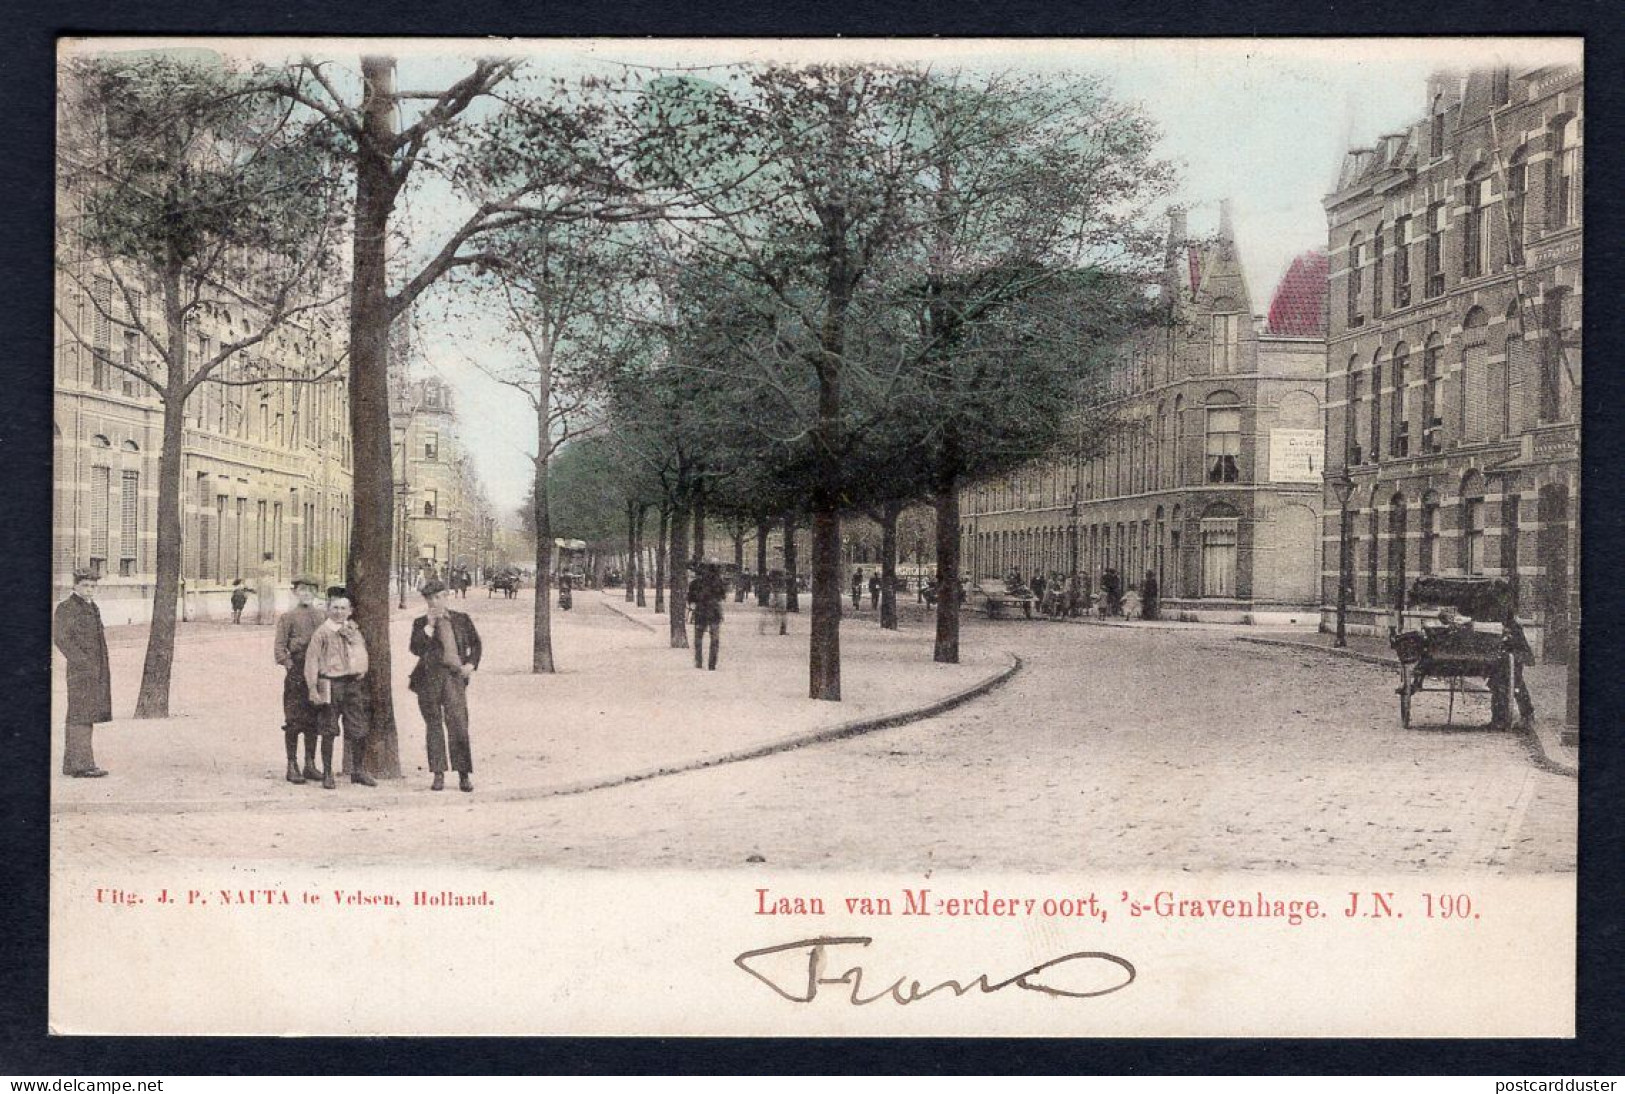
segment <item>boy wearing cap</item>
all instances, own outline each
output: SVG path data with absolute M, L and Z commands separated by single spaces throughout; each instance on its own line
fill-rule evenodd
M 344 588 L 335 586 L 328 590 L 327 618 L 311 636 L 304 663 L 305 682 L 311 702 L 318 708 L 318 730 L 321 735 L 322 784 L 325 789 L 335 789 L 332 767 L 333 740 L 343 729 L 345 767 L 353 783 L 373 787 L 377 782 L 364 770 L 365 742 L 370 730 L 365 678 L 368 668 L 368 655 L 362 635 L 351 617 L 352 605 Z
M 313 604 L 320 583 L 312 576 L 300 575 L 292 582 L 297 605 L 277 618 L 273 652 L 275 661 L 285 672 L 282 701 L 284 713 L 283 729 L 287 762 L 286 780 L 291 783 L 320 782 L 322 777 L 315 764 L 318 730 L 318 709 L 311 704 L 305 678 L 305 657 L 312 637 L 324 620 L 324 614 Z M 305 740 L 305 760 L 302 774 L 297 762 L 298 742 L 301 734 Z
M 72 593 L 57 608 L 54 615 L 54 642 L 67 661 L 67 681 L 66 746 L 62 771 L 64 775 L 79 778 L 97 778 L 107 775 L 94 761 L 92 740 L 94 723 L 111 719 L 111 696 L 109 661 L 103 622 L 94 600 L 97 578 L 91 570 L 74 571 Z
M 409 650 L 420 659 L 409 676 L 409 687 L 416 695 L 425 724 L 428 761 L 432 776 L 431 790 L 443 791 L 449 751 L 450 768 L 458 771 L 460 791 L 473 791 L 471 750 L 466 688 L 483 655 L 480 637 L 469 615 L 448 608 L 449 593 L 445 584 L 433 579 L 421 588 L 427 607 L 426 614 L 413 620 Z

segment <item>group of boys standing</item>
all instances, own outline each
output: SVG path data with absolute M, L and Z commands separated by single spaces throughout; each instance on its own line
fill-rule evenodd
M 364 640 L 352 617 L 352 605 L 343 587 L 329 588 L 325 614 L 314 606 L 318 582 L 303 575 L 293 582 L 297 605 L 277 619 L 274 660 L 285 669 L 283 695 L 286 780 L 294 785 L 318 782 L 326 789 L 336 788 L 332 767 L 333 741 L 342 734 L 344 768 L 353 783 L 372 788 L 377 782 L 366 770 L 366 742 L 371 732 L 366 683 L 368 659 Z M 409 650 L 419 659 L 408 679 L 425 722 L 432 791 L 443 791 L 447 769 L 457 771 L 461 791 L 472 792 L 472 765 L 466 690 L 483 652 L 479 635 L 469 615 L 449 609 L 450 592 L 445 583 L 432 578 L 421 589 L 428 611 L 413 621 Z M 303 769 L 298 762 L 299 738 L 305 741 Z M 321 768 L 314 766 L 319 741 Z
M 325 611 L 315 606 L 319 581 L 303 574 L 292 582 L 297 605 L 277 618 L 273 651 L 276 663 L 284 669 L 283 706 L 287 782 L 336 789 L 333 765 L 334 740 L 344 737 L 343 768 L 354 784 L 373 787 L 377 781 L 366 769 L 366 745 L 372 731 L 366 681 L 369 665 L 366 644 L 352 616 L 353 606 L 344 587 L 329 587 Z M 447 769 L 457 771 L 461 791 L 472 792 L 472 766 L 466 689 L 483 655 L 480 637 L 469 615 L 449 609 L 447 585 L 435 578 L 421 588 L 428 610 L 413 622 L 409 649 L 419 659 L 408 678 L 425 722 L 432 791 L 443 790 Z M 110 671 L 105 631 L 94 597 L 98 578 L 90 570 L 75 571 L 73 591 L 55 610 L 54 640 L 67 665 L 66 744 L 62 774 L 79 778 L 98 778 L 108 773 L 95 762 L 92 746 L 94 724 L 112 719 Z M 303 767 L 298 758 L 300 737 L 304 739 Z

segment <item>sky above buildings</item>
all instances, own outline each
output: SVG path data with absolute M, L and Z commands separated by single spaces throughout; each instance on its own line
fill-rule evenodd
M 774 60 L 925 61 L 935 66 L 994 71 L 1076 72 L 1104 78 L 1117 97 L 1142 104 L 1163 131 L 1162 155 L 1178 164 L 1182 180 L 1175 200 L 1187 206 L 1194 235 L 1216 229 L 1220 200 L 1232 200 L 1234 231 L 1256 312 L 1265 313 L 1274 287 L 1296 254 L 1327 244 L 1322 198 L 1331 189 L 1344 151 L 1407 126 L 1424 114 L 1425 80 L 1431 71 L 1495 63 L 1580 62 L 1578 39 L 1399 39 L 1361 38 L 1329 40 L 1250 39 L 694 41 L 647 40 L 492 42 L 410 40 L 386 44 L 400 60 L 399 87 L 441 88 L 468 70 L 467 57 L 498 52 L 524 54 L 530 71 L 572 79 L 588 72 L 625 72 L 625 65 L 699 67 Z M 416 315 L 414 371 L 437 371 L 456 389 L 465 442 L 498 511 L 512 513 L 530 485 L 534 419 L 528 404 L 486 374 L 521 349 L 501 333 L 499 322 L 450 299 L 443 288 L 429 297 Z M 430 254 L 467 211 L 444 187 L 431 184 L 406 201 L 402 226 L 409 230 L 408 249 Z M 304 45 L 338 60 L 338 76 L 362 46 L 325 40 Z M 296 51 L 285 42 L 261 39 L 252 50 L 270 58 Z M 243 42 L 221 42 L 221 52 L 244 54 Z

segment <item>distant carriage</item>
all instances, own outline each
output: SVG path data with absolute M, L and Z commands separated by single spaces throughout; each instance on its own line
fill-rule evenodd
M 488 581 L 488 599 L 499 591 L 508 599 L 514 599 L 522 583 L 522 576 L 518 570 L 510 567 L 498 571 L 491 575 Z
M 1399 663 L 1400 684 L 1398 691 L 1402 726 L 1411 727 L 1413 697 L 1424 692 L 1448 693 L 1447 724 L 1453 723 L 1456 696 L 1471 689 L 1467 681 L 1483 680 L 1490 693 L 1492 725 L 1512 726 L 1514 708 L 1526 719 L 1533 715 L 1533 707 L 1522 681 L 1522 667 L 1531 651 L 1516 615 L 1516 596 L 1511 586 L 1503 579 L 1475 577 L 1431 577 L 1418 579 L 1409 590 L 1408 603 L 1414 608 L 1449 608 L 1467 618 L 1463 623 L 1423 621 L 1417 630 L 1390 630 L 1390 642 Z

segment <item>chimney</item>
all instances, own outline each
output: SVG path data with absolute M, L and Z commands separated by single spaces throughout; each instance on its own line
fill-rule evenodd
M 1168 210 L 1169 225 L 1166 245 L 1163 278 L 1163 298 L 1169 305 L 1178 298 L 1180 278 L 1179 270 L 1181 258 L 1185 250 L 1187 231 L 1187 214 L 1184 208 L 1175 205 Z

